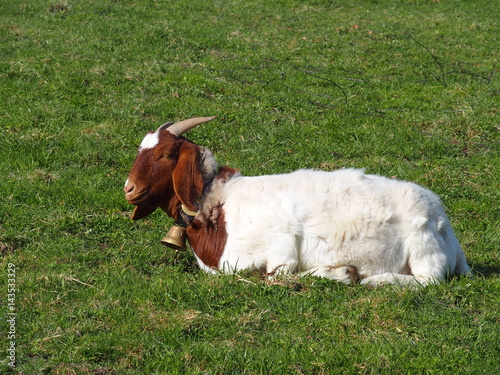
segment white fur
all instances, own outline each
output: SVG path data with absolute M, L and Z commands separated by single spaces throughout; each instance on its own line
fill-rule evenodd
M 158 132 L 153 132 L 155 133 L 148 133 L 144 138 L 141 143 L 139 147 L 139 152 L 140 152 L 144 149 L 150 149 L 154 147 L 158 144 L 159 140 L 159 136 Z
M 223 202 L 228 239 L 218 267 L 228 273 L 244 269 L 265 271 L 269 273 L 292 272 L 303 272 L 348 282 L 343 266 L 353 266 L 364 279 L 363 284 L 397 283 L 411 285 L 442 281 L 449 274 L 462 274 L 470 271 L 461 248 L 452 230 L 439 199 L 435 194 L 415 184 L 386 178 L 380 176 L 364 174 L 362 170 L 346 169 L 333 172 L 301 170 L 289 174 L 254 177 L 235 176 L 222 186 L 222 190 L 216 192 L 218 201 Z M 404 275 L 405 271 L 411 270 L 412 275 Z

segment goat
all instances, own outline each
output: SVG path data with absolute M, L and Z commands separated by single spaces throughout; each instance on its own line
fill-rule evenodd
M 162 125 L 154 132 L 149 132 L 142 141 L 124 188 L 127 201 L 136 206 L 131 219 L 137 220 L 150 214 L 159 207 L 177 222 L 185 225 L 188 240 L 200 267 L 207 272 L 221 271 L 231 273 L 241 270 L 262 271 L 274 276 L 283 273 L 301 273 L 338 280 L 347 284 L 357 282 L 374 286 L 381 284 L 395 284 L 412 286 L 441 282 L 451 275 L 469 274 L 470 270 L 463 252 L 438 197 L 430 191 L 416 184 L 364 173 L 364 170 L 344 169 L 331 172 L 312 170 L 300 170 L 287 174 L 246 177 L 241 175 L 238 170 L 227 167 L 219 168 L 211 152 L 183 137 L 187 131 L 216 117 L 203 117 Z

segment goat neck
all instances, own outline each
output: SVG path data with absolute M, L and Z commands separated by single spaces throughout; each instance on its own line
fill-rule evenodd
M 227 241 L 227 236 L 224 206 L 225 199 L 224 194 L 224 186 L 230 179 L 239 175 L 238 170 L 227 167 L 221 167 L 212 182 L 205 187 L 204 193 L 200 202 L 200 209 L 187 228 L 187 237 L 192 249 L 201 265 L 210 269 L 217 269 Z

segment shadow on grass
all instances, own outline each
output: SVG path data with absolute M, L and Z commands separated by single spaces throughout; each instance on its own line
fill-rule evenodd
M 471 266 L 473 273 L 473 275 L 478 275 L 487 278 L 494 276 L 498 276 L 500 273 L 500 265 L 490 265 L 476 264 L 472 264 Z

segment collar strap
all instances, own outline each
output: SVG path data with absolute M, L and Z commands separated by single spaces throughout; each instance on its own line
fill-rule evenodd
M 182 203 L 181 208 L 181 212 L 182 212 L 190 216 L 196 216 L 197 212 L 198 211 L 192 211 L 188 210 Z
M 185 227 L 189 226 L 192 221 L 196 215 L 197 213 L 198 212 L 188 210 L 184 205 L 181 205 L 180 217 L 177 222 L 180 226 Z

